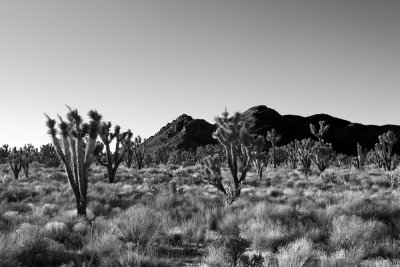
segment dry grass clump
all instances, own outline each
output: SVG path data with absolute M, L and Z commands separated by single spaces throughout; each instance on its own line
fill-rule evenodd
M 275 257 L 278 259 L 279 266 L 297 267 L 298 266 L 317 266 L 320 262 L 318 253 L 313 249 L 313 244 L 311 241 L 304 238 L 302 238 L 292 242 L 286 246 L 281 248 Z
M 360 245 L 366 246 L 383 238 L 388 237 L 389 233 L 389 228 L 384 224 L 380 222 L 375 220 L 371 220 L 365 221 L 359 217 L 355 216 L 349 216 L 343 215 L 333 219 L 332 224 L 332 232 L 330 238 L 331 245 L 335 248 L 342 249 L 348 249 L 356 247 Z
M 137 246 L 146 247 L 153 244 L 158 241 L 164 231 L 161 219 L 161 214 L 147 207 L 138 205 L 140 206 L 133 206 L 124 212 L 113 219 L 113 223 L 117 226 L 119 233 L 119 238 L 126 242 L 131 242 Z
M 8 234 L 0 234 L 1 241 L 0 244 L 0 266 L 48 266 L 58 262 L 59 263 L 65 259 L 62 252 L 65 251 L 65 247 L 59 243 L 46 237 L 43 230 L 37 226 L 30 225 L 26 224 L 15 232 Z

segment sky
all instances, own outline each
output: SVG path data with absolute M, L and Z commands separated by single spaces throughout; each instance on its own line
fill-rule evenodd
M 245 0 L 145 0 L 139 1 L 67 0 L 0 0 L 0 110 L 2 125 L 0 133 L 0 145 L 7 143 L 14 147 L 32 142 L 36 147 L 50 142 L 45 123 L 44 112 L 53 117 L 67 114 L 66 105 L 77 108 L 87 122 L 86 114 L 91 108 L 99 111 L 105 120 L 121 126 L 123 130 L 131 129 L 134 134 L 148 137 L 183 113 L 212 122 L 226 107 L 230 112 L 244 111 L 253 106 L 265 105 L 283 114 L 293 114 L 305 116 L 322 113 L 364 124 L 400 124 L 400 1 L 396 0 Z

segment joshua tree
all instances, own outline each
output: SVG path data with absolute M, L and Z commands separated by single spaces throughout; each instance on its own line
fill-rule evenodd
M 288 161 L 290 164 L 292 169 L 296 169 L 298 160 L 297 153 L 297 143 L 295 140 L 293 143 L 293 141 L 289 143 L 285 146 L 285 150 L 287 154 L 288 160 Z
M 312 155 L 313 155 L 311 159 L 321 173 L 327 168 L 328 168 L 331 162 L 334 158 L 334 152 L 332 146 L 332 144 L 328 143 L 325 144 L 317 142 L 312 148 Z
M 315 126 L 312 124 L 310 124 L 310 129 L 312 134 L 317 138 L 318 138 L 318 143 L 317 141 L 312 149 L 312 151 L 313 157 L 311 158 L 314 164 L 316 165 L 320 172 L 323 172 L 330 164 L 334 157 L 334 154 L 332 144 L 329 143 L 325 144 L 323 137 L 325 134 L 329 129 L 329 125 L 326 125 L 324 121 L 320 121 L 319 123 L 320 127 L 318 133 L 316 130 Z
M 310 124 L 310 128 L 311 132 L 318 140 L 321 144 L 324 142 L 323 137 L 325 134 L 329 129 L 330 125 L 326 125 L 324 120 L 319 122 L 320 127 L 318 133 L 316 130 L 315 126 L 312 124 Z
M 143 140 L 143 143 L 140 136 L 137 136 L 133 144 L 133 148 L 134 154 L 137 164 L 137 166 L 139 170 L 142 168 L 143 164 L 143 160 L 145 156 L 146 151 L 146 147 L 145 145 L 146 139 Z
M 274 167 L 275 169 L 277 165 L 276 148 L 276 143 L 277 143 L 281 140 L 282 136 L 275 131 L 275 129 L 271 129 L 273 130 L 267 132 L 266 140 L 267 139 L 272 144 L 273 158 Z
M 99 135 L 103 143 L 103 144 L 99 143 L 96 145 L 97 159 L 99 164 L 107 168 L 109 183 L 115 183 L 115 175 L 117 170 L 119 166 L 122 162 L 124 158 L 125 151 L 127 147 L 125 144 L 129 145 L 131 137 L 132 139 L 132 134 L 130 130 L 124 133 L 120 133 L 120 126 L 116 125 L 113 132 L 110 131 L 112 125 L 111 122 L 101 122 L 99 130 Z M 110 145 L 115 138 L 115 148 L 114 153 L 111 152 Z M 105 156 L 102 152 L 105 145 Z
M 303 171 L 306 176 L 309 174 L 312 161 L 313 154 L 312 153 L 312 148 L 314 145 L 314 141 L 309 138 L 308 139 L 304 139 L 301 141 L 296 140 L 297 153 L 297 157 L 300 162 L 302 166 Z
M 259 142 L 261 142 L 260 143 L 252 153 L 253 157 L 252 162 L 253 165 L 256 169 L 260 179 L 264 178 L 263 177 L 263 170 L 264 166 L 266 166 L 268 162 L 267 157 L 267 155 L 265 151 L 262 150 L 264 150 L 265 142 L 263 138 L 261 138 Z
M 167 147 L 158 147 L 151 152 L 152 162 L 152 163 L 156 165 L 161 164 L 167 164 L 169 157 L 169 152 Z
M 57 167 L 60 165 L 60 161 L 55 150 L 54 146 L 51 144 L 45 144 L 47 145 L 42 145 L 38 154 L 38 159 L 39 163 L 44 164 L 46 168 L 47 167 Z
M 363 152 L 362 146 L 358 143 L 357 144 L 357 152 L 358 156 L 353 158 L 352 159 L 352 163 L 358 170 L 364 169 L 365 159 L 366 156 L 364 155 L 367 153 Z
M 45 114 L 47 118 L 47 122 L 46 124 L 49 129 L 48 133 L 50 134 L 55 149 L 57 154 L 64 166 L 68 179 L 76 200 L 77 210 L 77 215 L 82 216 L 86 218 L 87 194 L 89 168 L 96 160 L 94 154 L 101 118 L 100 114 L 93 110 L 89 111 L 88 115 L 90 118 L 90 123 L 83 123 L 82 117 L 78 113 L 76 109 L 73 110 L 68 107 L 69 111 L 67 114 L 67 121 L 59 116 L 60 121 L 58 129 L 56 129 L 56 121 Z M 59 135 L 60 139 L 56 136 Z
M 127 140 L 126 139 L 124 144 L 125 148 L 125 152 L 123 156 L 123 159 L 128 168 L 131 168 L 133 162 L 134 156 L 133 143 L 131 139 L 131 138 Z
M 22 151 L 22 167 L 24 171 L 26 179 L 27 178 L 28 178 L 29 173 L 29 169 L 30 163 L 37 160 L 38 150 L 34 148 L 31 144 L 27 144 L 29 145 L 25 145 Z
M 19 178 L 19 174 L 21 170 L 23 161 L 23 153 L 22 148 L 18 149 L 18 151 L 16 147 L 12 147 L 14 148 L 10 151 L 6 160 L 10 166 L 14 175 L 15 179 L 17 179 Z
M 130 169 L 135 158 L 135 161 L 136 159 L 138 169 L 140 170 L 143 166 L 143 162 L 145 157 L 145 151 L 146 153 L 145 147 L 145 143 L 146 139 L 142 140 L 140 136 L 136 136 L 134 142 L 131 141 L 131 139 L 126 140 L 125 145 L 126 147 L 124 156 L 124 160 L 129 169 Z
M 11 152 L 11 150 L 8 144 L 4 144 L 0 149 L 0 163 L 5 163 L 7 162 L 7 158 L 8 156 Z
M 380 159 L 383 163 L 383 165 L 386 171 L 390 171 L 394 169 L 393 162 L 392 163 L 393 153 L 393 146 L 397 141 L 397 139 L 393 131 L 387 131 L 389 132 L 383 134 L 378 137 L 379 142 L 375 146 L 375 150 Z
M 228 113 L 226 110 L 221 117 L 216 117 L 217 129 L 213 134 L 213 137 L 219 141 L 224 146 L 227 157 L 228 166 L 230 170 L 233 181 L 233 186 L 224 186 L 222 182 L 221 168 L 222 164 L 220 157 L 217 155 L 206 157 L 202 163 L 204 168 L 203 175 L 203 180 L 216 187 L 224 198 L 227 205 L 233 203 L 240 194 L 242 184 L 246 177 L 247 173 L 251 168 L 251 164 L 253 157 L 252 151 L 261 149 L 259 147 L 264 145 L 264 141 L 262 136 L 255 138 L 251 136 L 248 126 L 243 120 L 240 113 L 236 113 L 233 117 L 228 118 Z

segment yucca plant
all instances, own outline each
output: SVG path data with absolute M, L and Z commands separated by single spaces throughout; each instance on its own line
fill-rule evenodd
M 1 148 L 0 146 L 0 163 L 5 163 L 7 162 L 7 158 L 11 151 L 11 149 L 8 144 L 4 144 Z
M 320 127 L 318 131 L 317 131 L 315 126 L 312 124 L 310 124 L 310 129 L 312 134 L 317 138 L 320 143 L 322 143 L 324 142 L 323 137 L 328 130 L 329 130 L 330 126 L 331 125 L 326 125 L 325 121 L 319 121 L 319 125 Z
M 304 139 L 300 141 L 296 140 L 295 139 L 297 150 L 296 149 L 297 157 L 302 166 L 302 169 L 305 175 L 308 176 L 311 166 L 313 154 L 312 153 L 312 146 L 313 148 L 315 142 L 309 138 L 308 139 Z
M 47 120 L 46 124 L 57 154 L 64 166 L 67 177 L 75 197 L 77 208 L 77 215 L 87 218 L 86 214 L 88 181 L 89 169 L 92 163 L 96 162 L 96 158 L 94 155 L 95 146 L 98 135 L 100 122 L 102 117 L 97 111 L 93 110 L 89 111 L 88 115 L 90 119 L 90 123 L 84 123 L 82 118 L 76 109 L 72 110 L 68 105 L 67 122 L 60 115 L 59 118 L 58 130 L 56 127 L 56 120 L 52 119 L 46 114 Z
M 275 129 L 271 129 L 273 130 L 267 132 L 266 141 L 267 139 L 270 143 L 271 141 L 272 149 L 272 156 L 274 167 L 275 169 L 277 166 L 277 162 L 276 147 L 276 143 L 277 143 L 281 140 L 282 136 L 281 135 L 277 133 Z
M 146 150 L 146 146 L 145 145 L 146 139 L 142 140 L 140 136 L 137 136 L 133 144 L 133 148 L 135 159 L 137 164 L 137 168 L 140 170 L 143 166 L 143 161 L 145 157 Z
M 26 179 L 29 175 L 29 169 L 30 165 L 33 161 L 37 161 L 38 155 L 38 150 L 33 147 L 33 145 L 29 144 L 27 146 L 26 144 L 22 150 L 22 167 L 24 171 Z
M 222 177 L 221 172 L 222 162 L 218 154 L 206 157 L 202 162 L 203 168 L 202 176 L 204 181 L 216 187 L 224 198 L 227 205 L 228 205 L 234 202 L 236 198 L 240 196 L 241 188 L 248 172 L 251 168 L 251 163 L 254 156 L 251 151 L 259 150 L 264 143 L 263 136 L 253 137 L 250 133 L 247 123 L 242 118 L 241 113 L 235 113 L 232 117 L 228 118 L 229 113 L 226 110 L 221 117 L 216 117 L 217 129 L 213 134 L 213 137 L 219 141 L 224 146 L 227 157 L 228 168 L 229 167 L 233 182 L 230 186 L 225 186 L 222 182 Z
M 260 138 L 259 141 L 260 143 L 252 153 L 253 159 L 252 158 L 252 163 L 255 168 L 257 171 L 259 178 L 262 179 L 263 177 L 263 170 L 266 165 L 267 167 L 268 160 L 268 156 L 264 150 L 265 142 L 263 138 Z
M 318 140 L 312 148 L 312 155 L 313 155 L 311 159 L 321 173 L 327 168 L 328 168 L 331 162 L 333 161 L 334 157 L 334 153 L 332 145 L 333 144 L 327 143 L 326 144 L 323 138 L 325 134 L 329 129 L 330 125 L 326 125 L 324 120 L 319 122 L 320 127 L 318 131 L 316 131 L 316 127 L 312 124 L 310 124 L 310 128 L 311 132 Z
M 38 162 L 45 165 L 45 167 L 58 167 L 60 164 L 61 163 L 58 157 L 54 147 L 52 144 L 41 145 L 38 155 Z
M 292 169 L 296 169 L 297 167 L 298 160 L 297 153 L 297 144 L 296 140 L 287 144 L 284 148 L 287 154 L 287 159 Z
M 363 151 L 362 147 L 358 142 L 357 145 L 357 157 L 353 157 L 352 160 L 352 162 L 353 166 L 359 170 L 360 170 L 364 169 L 366 154 L 366 153 L 367 152 Z
M 129 144 L 133 134 L 130 130 L 126 132 L 121 133 L 120 126 L 116 125 L 113 132 L 111 130 L 112 125 L 111 122 L 101 122 L 99 129 L 99 135 L 101 139 L 102 143 L 97 143 L 96 148 L 96 154 L 98 163 L 103 166 L 107 168 L 108 178 L 109 183 L 115 183 L 115 175 L 118 168 L 122 162 L 124 158 L 125 152 Z M 115 140 L 115 147 L 114 152 L 111 152 L 110 144 Z M 105 153 L 102 152 L 105 146 Z
M 393 157 L 393 148 L 394 144 L 398 141 L 396 136 L 393 131 L 389 131 L 377 137 L 379 142 L 375 145 L 375 150 L 380 159 L 383 164 L 385 170 L 388 171 L 394 170 Z
M 9 164 L 16 180 L 17 179 L 19 178 L 19 174 L 22 168 L 23 158 L 23 153 L 22 148 L 17 149 L 16 147 L 13 147 L 11 151 L 9 153 L 6 159 L 7 163 Z

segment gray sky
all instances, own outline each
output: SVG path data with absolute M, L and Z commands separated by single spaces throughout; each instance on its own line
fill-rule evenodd
M 213 117 L 220 114 L 226 106 L 229 111 L 243 111 L 255 105 L 265 104 L 283 114 L 296 114 L 305 116 L 317 113 L 323 113 L 366 124 L 400 124 L 399 100 L 400 92 L 400 0 L 287 0 L 265 1 L 206 0 L 114 1 L 2 0 L 0 6 L 0 109 L 3 128 L 0 132 L 0 144 L 21 145 L 28 143 L 38 145 L 51 142 L 46 133 L 44 111 L 55 118 L 57 113 L 65 116 L 67 104 L 78 109 L 85 118 L 89 109 L 97 109 L 106 120 L 121 125 L 122 130 L 131 129 L 135 135 L 150 136 L 167 123 L 183 113 L 213 122 Z

